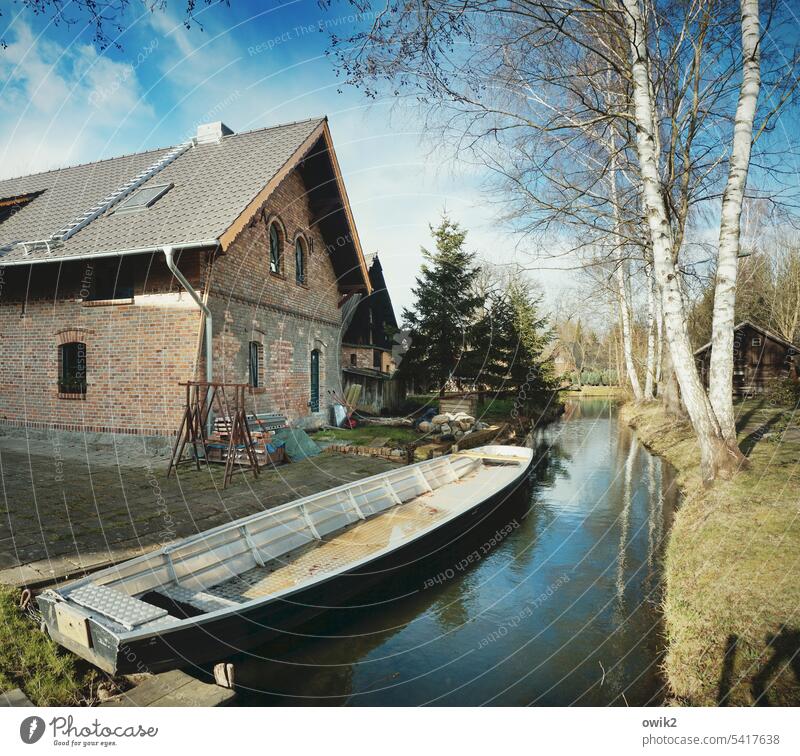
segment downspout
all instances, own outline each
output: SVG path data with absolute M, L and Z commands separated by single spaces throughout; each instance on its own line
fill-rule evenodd
M 205 322 L 206 371 L 206 381 L 210 384 L 213 380 L 213 320 L 211 311 L 178 268 L 173 257 L 174 248 L 166 245 L 163 250 L 167 266 L 172 273 L 185 290 L 193 299 L 204 314 Z M 210 411 L 207 420 L 207 433 L 210 434 L 212 430 L 212 419 Z

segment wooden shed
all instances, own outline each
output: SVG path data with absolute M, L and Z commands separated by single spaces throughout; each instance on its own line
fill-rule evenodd
M 798 355 L 800 348 L 777 335 L 749 321 L 743 321 L 734 328 L 734 357 L 733 390 L 735 395 L 744 396 L 763 393 L 771 380 L 791 378 L 798 380 Z M 704 385 L 708 387 L 711 347 L 710 342 L 695 351 L 694 355 Z
M 463 393 L 461 394 L 449 394 L 439 398 L 439 412 L 455 414 L 463 412 L 473 417 L 477 416 L 478 398 L 477 394 L 471 393 Z

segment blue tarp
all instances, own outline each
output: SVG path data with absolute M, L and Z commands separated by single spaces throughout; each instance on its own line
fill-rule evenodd
M 287 428 L 275 431 L 273 438 L 276 445 L 285 444 L 286 453 L 290 461 L 294 462 L 318 455 L 321 451 L 320 447 L 301 429 Z

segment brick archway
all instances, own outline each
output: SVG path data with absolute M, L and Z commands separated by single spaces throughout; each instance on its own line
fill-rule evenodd
M 60 330 L 56 334 L 56 341 L 57 345 L 62 345 L 66 343 L 77 342 L 85 343 L 90 333 L 89 329 L 78 327 Z

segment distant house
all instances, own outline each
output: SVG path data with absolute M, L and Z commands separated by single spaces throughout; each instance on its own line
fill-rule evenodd
M 791 378 L 798 380 L 798 355 L 800 348 L 766 329 L 748 321 L 743 321 L 734 328 L 734 362 L 733 389 L 735 395 L 742 396 L 763 393 L 771 380 Z M 708 387 L 711 350 L 710 342 L 695 351 L 695 357 L 704 385 Z
M 561 378 L 576 370 L 574 357 L 569 347 L 559 340 L 555 345 L 550 355 L 553 363 L 553 373 L 556 378 Z
M 372 293 L 360 301 L 342 339 L 342 357 L 343 385 L 346 392 L 351 385 L 361 385 L 361 391 L 357 406 L 361 409 L 377 414 L 385 410 L 396 410 L 404 396 L 403 384 L 400 380 L 393 377 L 397 367 L 392 352 L 395 345 L 393 334 L 399 330 L 379 259 L 376 255 L 366 256 Z
M 173 435 L 181 418 L 184 393 L 178 382 L 202 379 L 249 384 L 248 410 L 283 413 L 294 425 L 315 426 L 329 421 L 332 389 L 341 389 L 340 342 L 347 300 L 370 295 L 369 276 L 325 117 L 235 134 L 221 122 L 201 125 L 193 137 L 176 146 L 0 181 L 0 425 L 148 435 Z

